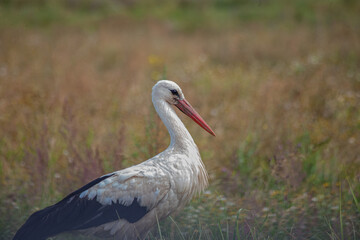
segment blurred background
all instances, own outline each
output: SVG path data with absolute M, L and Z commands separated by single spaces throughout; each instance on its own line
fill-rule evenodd
M 56 202 L 72 191 L 103 174 L 137 164 L 165 149 L 169 143 L 168 133 L 154 111 L 151 101 L 151 88 L 159 79 L 171 79 L 181 86 L 187 98 L 214 130 L 218 137 L 212 137 L 189 119 L 181 115 L 199 148 L 210 177 L 210 186 L 204 194 L 196 198 L 180 213 L 165 221 L 149 235 L 149 239 L 360 239 L 360 3 L 356 0 L 159 0 L 32 0 L 0 0 L 0 239 L 10 239 L 31 213 Z M 62 235 L 52 239 L 81 239 L 70 235 Z

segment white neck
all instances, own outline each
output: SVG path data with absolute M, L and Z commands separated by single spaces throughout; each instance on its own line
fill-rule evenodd
M 171 141 L 169 147 L 170 148 L 180 149 L 183 150 L 191 148 L 195 148 L 197 151 L 197 147 L 189 132 L 188 131 L 169 103 L 163 100 L 159 99 L 153 100 L 153 104 L 159 116 L 165 125 L 171 137 Z

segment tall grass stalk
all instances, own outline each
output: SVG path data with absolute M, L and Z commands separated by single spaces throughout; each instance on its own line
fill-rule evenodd
M 185 240 L 185 237 L 184 237 L 182 232 L 175 220 L 170 216 L 169 217 L 170 219 L 173 223 L 173 225 L 174 223 L 181 237 L 181 239 Z
M 156 218 L 158 231 L 160 238 L 160 240 L 163 240 L 162 233 L 160 225 L 157 214 L 156 212 Z
M 243 209 L 239 209 L 237 212 L 235 223 L 235 225 L 233 233 L 233 240 L 235 240 L 236 236 L 238 240 L 239 239 L 240 239 L 239 223 L 239 219 L 240 213 L 242 210 Z
M 347 179 L 348 184 L 352 195 L 352 197 L 354 201 L 356 207 L 359 213 L 360 213 L 360 206 L 357 198 L 354 193 L 353 189 L 350 183 L 349 179 Z
M 340 239 L 338 235 L 337 236 L 336 232 L 332 226 L 330 221 L 325 217 L 324 219 L 327 225 L 330 230 L 330 231 L 331 232 L 326 234 L 331 238 L 329 239 L 334 239 L 338 240 Z
M 198 239 L 201 239 L 203 232 L 201 223 L 199 220 L 199 235 Z
M 341 240 L 344 240 L 344 234 L 343 223 L 342 208 L 342 184 L 340 181 L 339 191 L 340 191 L 339 195 L 340 193 L 339 199 L 340 197 L 339 202 L 339 214 L 340 226 Z
M 218 227 L 220 235 L 222 240 L 225 240 L 225 238 L 223 234 L 222 227 L 220 222 L 218 222 Z

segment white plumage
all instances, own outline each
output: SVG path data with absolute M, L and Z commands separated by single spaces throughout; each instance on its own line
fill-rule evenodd
M 34 213 L 18 231 L 13 239 L 43 239 L 67 231 L 78 230 L 84 233 L 104 237 L 110 237 L 118 239 L 143 239 L 151 228 L 160 220 L 166 217 L 175 211 L 182 209 L 191 199 L 195 193 L 199 193 L 205 189 L 208 183 L 207 173 L 202 161 L 197 147 L 188 131 L 175 112 L 171 105 L 174 105 L 191 118 L 212 135 L 216 135 L 185 99 L 180 87 L 172 81 L 162 80 L 153 86 L 152 100 L 156 110 L 169 132 L 171 139 L 171 143 L 165 151 L 142 163 L 101 177 L 70 194 L 59 203 Z

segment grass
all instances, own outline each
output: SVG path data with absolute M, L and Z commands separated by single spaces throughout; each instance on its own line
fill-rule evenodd
M 358 239 L 360 235 L 359 185 L 360 97 L 360 38 L 358 10 L 360 5 L 355 1 L 229 1 L 205 1 L 201 3 L 174 1 L 158 6 L 151 2 L 126 5 L 110 1 L 106 3 L 65 1 L 1 2 L 0 9 L 0 239 L 9 239 L 32 212 L 54 203 L 72 191 L 100 175 L 139 163 L 166 148 L 169 141 L 166 130 L 154 112 L 150 99 L 151 86 L 159 79 L 166 77 L 179 83 L 188 99 L 216 132 L 217 137 L 213 138 L 188 119 L 181 116 L 197 143 L 210 176 L 210 187 L 205 193 L 195 199 L 181 212 L 159 223 L 148 239 Z M 54 239 L 82 239 L 82 237 L 65 234 Z

